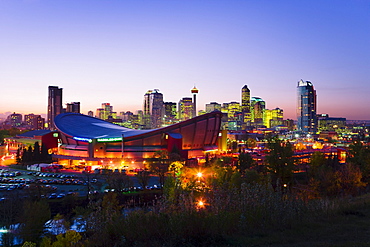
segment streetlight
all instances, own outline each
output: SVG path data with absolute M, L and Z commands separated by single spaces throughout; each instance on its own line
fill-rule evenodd
M 205 208 L 205 203 L 201 198 L 196 204 L 197 209 L 200 209 Z
M 201 181 L 202 176 L 203 178 L 203 173 L 202 172 L 198 172 L 196 175 L 198 179 L 198 183 L 202 182 Z

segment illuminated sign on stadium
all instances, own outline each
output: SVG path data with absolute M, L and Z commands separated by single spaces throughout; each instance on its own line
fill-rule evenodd
M 98 137 L 97 142 L 111 142 L 122 141 L 122 137 L 117 137 L 115 138 L 99 138 Z
M 92 141 L 92 139 L 79 137 L 73 137 L 74 140 L 80 141 L 87 142 L 91 143 Z

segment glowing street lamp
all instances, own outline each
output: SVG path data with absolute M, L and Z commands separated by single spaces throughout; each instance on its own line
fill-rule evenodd
M 202 172 L 198 172 L 196 175 L 196 176 L 198 179 L 198 183 L 202 182 L 201 181 L 202 176 L 203 178 L 203 173 Z
M 196 207 L 199 209 L 201 209 L 205 207 L 205 202 L 201 199 L 196 203 Z

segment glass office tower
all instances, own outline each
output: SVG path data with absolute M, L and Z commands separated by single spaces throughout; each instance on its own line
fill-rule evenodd
M 317 118 L 316 111 L 317 107 L 316 98 L 316 91 L 313 85 L 310 81 L 299 80 L 297 89 L 298 95 L 297 118 L 298 130 L 313 134 L 317 132 Z
M 242 103 L 241 106 L 241 110 L 243 118 L 243 127 L 241 128 L 245 129 L 246 126 L 250 126 L 251 125 L 251 121 L 250 102 L 250 91 L 247 85 L 244 85 L 242 89 L 241 99 Z

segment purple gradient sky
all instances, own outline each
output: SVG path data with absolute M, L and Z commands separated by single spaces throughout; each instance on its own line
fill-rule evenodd
M 331 116 L 370 120 L 370 1 L 366 0 L 248 1 L 218 1 L 214 0 L 190 1 L 125 1 L 121 0 L 103 1 L 83 0 L 65 1 L 60 0 L 36 1 L 0 0 L 0 113 L 11 112 L 41 114 L 47 111 L 47 86 L 52 85 L 63 87 L 64 103 L 80 101 L 82 113 L 99 108 L 103 102 L 111 102 L 116 112 L 142 109 L 143 96 L 148 89 L 159 89 L 164 95 L 165 101 L 178 102 L 181 97 L 191 96 L 190 89 L 195 85 L 200 90 L 198 96 L 198 109 L 204 109 L 206 104 L 212 101 L 221 102 L 240 101 L 240 90 L 247 83 L 252 95 L 264 99 L 269 109 L 277 107 L 284 109 L 284 117 L 296 119 L 296 86 L 300 79 L 313 81 L 318 97 L 318 113 L 327 113 Z

